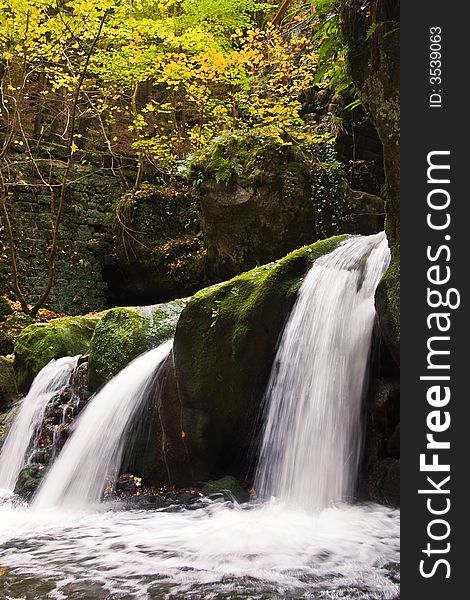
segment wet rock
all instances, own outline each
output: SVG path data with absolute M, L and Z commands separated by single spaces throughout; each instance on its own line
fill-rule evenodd
M 378 500 L 383 503 L 395 506 L 400 506 L 400 460 L 388 459 L 381 463 L 378 475 L 378 486 L 380 493 Z
M 128 474 L 122 474 L 118 479 L 115 486 L 115 492 L 117 496 L 128 496 L 137 494 L 141 488 L 142 483 L 142 479 L 134 475 Z
M 387 452 L 389 457 L 396 459 L 400 459 L 400 424 L 398 424 L 395 429 L 393 433 L 388 440 L 387 445 Z
M 214 498 L 223 499 L 226 501 L 235 501 L 238 503 L 243 503 L 249 501 L 249 494 L 247 490 L 243 488 L 235 478 L 231 476 L 226 476 L 222 478 L 205 484 L 202 489 L 202 495 Z
M 15 488 L 15 493 L 26 499 L 30 499 L 37 489 L 43 478 L 47 472 L 47 468 L 43 465 L 30 465 L 22 470 L 19 475 Z
M 174 357 L 178 389 L 183 415 L 184 440 L 194 469 L 194 481 L 214 479 L 229 473 L 243 480 L 256 460 L 253 451 L 259 430 L 261 402 L 274 359 L 278 339 L 305 275 L 316 258 L 334 250 L 341 238 L 336 237 L 305 247 L 274 263 L 252 270 L 224 283 L 203 290 L 194 295 L 181 315 L 177 325 L 174 347 Z

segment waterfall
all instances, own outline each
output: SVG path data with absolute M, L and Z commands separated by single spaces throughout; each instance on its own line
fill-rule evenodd
M 172 340 L 138 357 L 109 382 L 97 395 L 93 397 L 76 421 L 73 432 L 50 471 L 41 485 L 33 504 L 35 508 L 45 508 L 55 506 L 66 508 L 82 509 L 99 501 L 105 488 L 107 477 L 116 477 L 121 466 L 127 432 L 148 398 L 149 390 L 172 347 Z
M 21 469 L 27 464 L 28 456 L 28 450 L 34 441 L 34 436 L 42 422 L 45 410 L 49 402 L 66 384 L 77 363 L 79 356 L 62 358 L 49 362 L 38 374 L 32 384 L 29 392 L 22 401 L 0 453 L 0 490 L 13 491 Z
M 380 279 L 389 264 L 390 256 L 386 237 L 383 232 L 374 236 L 348 238 L 331 253 L 317 259 L 306 277 L 281 339 L 265 396 L 265 427 L 255 485 L 258 494 L 265 498 L 274 497 L 292 506 L 310 510 L 319 510 L 337 502 L 346 501 L 353 496 L 361 448 L 361 408 L 375 314 L 374 293 Z

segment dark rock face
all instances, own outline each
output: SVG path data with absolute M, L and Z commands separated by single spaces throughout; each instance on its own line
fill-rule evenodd
M 333 250 L 342 238 L 336 237 L 302 248 L 281 260 L 247 272 L 229 281 L 200 291 L 192 298 L 179 319 L 175 335 L 174 356 L 177 381 L 185 423 L 185 440 L 197 480 L 207 481 L 230 473 L 243 480 L 254 466 L 256 445 L 260 424 L 259 418 L 263 395 L 272 366 L 278 339 L 304 276 L 315 259 Z
M 34 464 L 48 466 L 51 462 L 59 454 L 70 435 L 75 418 L 79 415 L 88 402 L 90 395 L 87 389 L 88 385 L 88 361 L 86 356 L 80 358 L 76 367 L 72 373 L 68 382 L 60 392 L 50 402 L 46 408 L 42 424 L 35 437 L 34 448 L 29 460 Z
M 226 279 L 239 273 L 281 257 L 305 244 L 343 233 L 358 234 L 376 233 L 383 229 L 384 210 L 383 201 L 376 196 L 351 190 L 341 169 L 310 164 L 295 148 L 264 149 L 253 163 L 256 146 L 250 147 L 254 141 L 240 139 L 233 148 L 227 141 L 220 141 L 219 153 L 228 152 L 227 158 L 235 162 L 240 152 L 245 158 L 242 167 L 227 180 L 219 180 L 220 174 L 201 161 L 202 180 L 199 189 L 199 199 L 201 215 L 201 226 L 207 251 L 206 262 L 206 274 L 210 280 Z
M 400 463 L 400 391 L 399 370 L 378 328 L 375 337 L 375 347 L 372 353 L 370 372 L 369 387 L 366 399 L 364 423 L 365 431 L 364 450 L 359 485 L 359 495 L 361 499 L 369 500 L 392 505 L 399 505 L 400 491 L 399 467 Z
M 0 356 L 0 413 L 7 409 L 18 397 L 18 393 L 12 360 L 9 359 L 3 356 Z
M 146 184 L 140 189 L 126 193 L 120 200 L 115 227 L 115 247 L 121 278 L 121 300 L 130 303 L 147 303 L 158 302 L 189 295 L 199 289 L 203 284 L 203 251 L 200 239 L 197 235 L 199 230 L 199 219 L 196 201 L 186 186 L 173 184 L 165 187 Z
M 171 352 L 160 372 L 159 379 L 154 381 L 154 386 L 140 422 L 135 423 L 128 435 L 128 451 L 123 463 L 123 470 L 137 474 L 142 477 L 144 485 L 151 485 L 171 489 L 192 485 L 196 478 L 194 461 L 190 460 L 186 443 L 186 434 L 183 410 L 178 391 L 178 384 L 175 373 L 172 353 Z
M 278 258 L 299 247 L 315 240 L 315 216 L 311 200 L 311 182 L 308 168 L 287 155 L 273 155 L 266 158 L 255 173 L 233 178 L 227 184 L 208 177 L 203 182 L 200 190 L 201 224 L 207 249 L 207 268 L 215 278 L 225 279 L 246 270 Z
M 356 88 L 370 117 L 376 128 L 383 146 L 385 174 L 387 190 L 386 215 L 386 231 L 392 254 L 390 269 L 377 291 L 377 308 L 385 339 L 394 357 L 398 358 L 400 337 L 399 322 L 399 305 L 400 289 L 399 270 L 400 248 L 400 216 L 399 212 L 400 192 L 400 115 L 399 106 L 400 72 L 399 24 L 400 18 L 400 5 L 398 0 L 375 0 L 369 4 L 367 11 L 363 9 L 363 3 L 357 0 L 345 3 L 342 16 L 342 27 L 343 35 L 350 49 L 348 60 L 352 77 Z M 370 38 L 367 33 L 373 23 L 380 23 Z

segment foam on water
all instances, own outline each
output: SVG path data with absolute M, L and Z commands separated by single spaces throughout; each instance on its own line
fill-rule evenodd
M 265 427 L 255 488 L 262 498 L 273 496 L 291 505 L 317 511 L 336 502 L 353 499 L 361 448 L 361 415 L 364 387 L 375 315 L 374 298 L 375 289 L 389 262 L 390 255 L 386 237 L 383 232 L 372 236 L 348 238 L 332 252 L 316 260 L 304 281 L 280 342 L 265 398 Z
M 211 599 L 215 598 L 272 599 L 332 598 L 389 599 L 398 598 L 398 586 L 389 564 L 398 561 L 399 520 L 397 511 L 379 505 L 361 506 L 342 505 L 313 515 L 273 503 L 254 507 L 243 507 L 212 503 L 197 509 L 177 512 L 159 511 L 103 512 L 76 516 L 58 511 L 40 511 L 8 506 L 0 507 L 0 566 L 8 569 L 12 580 L 20 574 L 46 583 L 47 594 L 37 598 L 89 598 L 98 599 L 123 598 L 144 600 L 148 598 Z

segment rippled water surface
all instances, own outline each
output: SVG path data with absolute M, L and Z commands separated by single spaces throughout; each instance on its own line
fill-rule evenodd
M 77 515 L 62 512 L 33 510 L 28 507 L 4 503 L 0 508 L 0 598 L 20 600 L 45 599 L 189 599 L 202 600 L 335 599 L 346 598 L 366 600 L 398 599 L 399 512 L 379 505 L 343 506 L 327 509 L 316 515 L 290 510 L 280 505 L 244 506 L 216 503 L 202 505 L 198 508 L 155 511 L 111 511 L 102 507 L 99 512 Z

